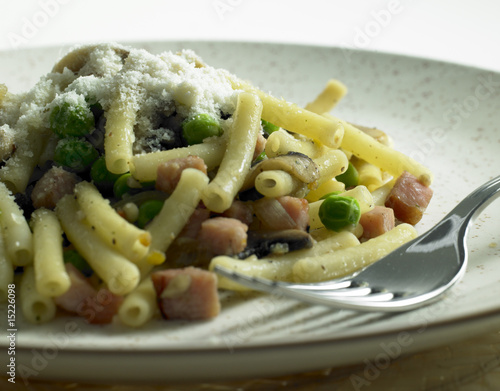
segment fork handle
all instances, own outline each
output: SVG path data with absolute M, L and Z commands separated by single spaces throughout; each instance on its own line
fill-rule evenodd
M 500 195 L 500 176 L 497 176 L 479 187 L 462 200 L 445 218 L 444 220 L 453 216 L 460 218 L 461 225 L 467 225 L 471 219 L 479 215 L 479 213 Z

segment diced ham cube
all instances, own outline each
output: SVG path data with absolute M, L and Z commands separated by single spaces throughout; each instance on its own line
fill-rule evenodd
M 296 225 L 295 229 L 307 230 L 309 223 L 309 204 L 305 199 L 288 196 L 283 196 L 276 199 L 284 207 L 286 211 L 295 222 Z
M 112 322 L 114 316 L 118 311 L 123 301 L 123 297 L 114 294 L 105 288 L 100 288 L 93 297 L 89 297 L 79 306 L 78 315 L 83 316 L 90 324 L 107 324 Z
M 90 324 L 105 324 L 110 323 L 117 312 L 123 300 L 123 298 L 114 294 L 105 288 L 97 289 L 93 287 L 81 272 L 71 264 L 67 263 L 65 266 L 71 282 L 69 290 L 62 295 L 54 299 L 57 306 L 71 313 L 73 313 L 85 318 Z
M 276 198 L 262 198 L 254 203 L 254 212 L 262 224 L 262 229 L 275 230 L 280 230 L 297 229 L 307 231 L 309 224 L 309 205 L 306 199 L 288 196 L 283 196 Z
M 191 215 L 188 221 L 178 236 L 178 238 L 185 238 L 196 239 L 201 229 L 202 223 L 207 220 L 210 216 L 210 211 L 205 208 L 197 208 Z
M 413 175 L 405 171 L 396 181 L 394 186 L 387 198 L 384 205 L 393 209 L 396 218 L 400 221 L 414 225 L 420 221 L 432 197 L 433 193 L 432 189 L 423 184 Z
M 395 227 L 395 222 L 394 211 L 390 208 L 382 206 L 376 206 L 370 211 L 362 214 L 359 222 L 363 228 L 363 233 L 362 237 L 366 239 L 370 239 L 379 236 Z
M 74 266 L 70 263 L 66 263 L 65 268 L 71 283 L 70 287 L 63 295 L 59 296 L 54 299 L 55 303 L 61 308 L 69 312 L 77 313 L 79 305 L 89 297 L 96 295 L 96 289 L 92 286 L 84 275 Z
M 158 304 L 162 314 L 167 319 L 198 320 L 209 319 L 218 315 L 220 311 L 220 305 L 217 288 L 217 278 L 215 273 L 192 267 L 188 267 L 183 269 L 168 269 L 154 272 L 151 276 L 158 300 Z
M 80 180 L 78 176 L 63 169 L 55 166 L 48 170 L 38 181 L 35 185 L 32 192 L 31 197 L 33 205 L 36 208 L 44 207 L 49 209 L 53 209 L 61 198 L 68 194 L 72 194 L 75 186 Z
M 235 200 L 228 209 L 221 214 L 222 217 L 227 217 L 236 219 L 249 226 L 253 220 L 253 211 L 249 203 L 237 200 Z
M 173 159 L 160 164 L 157 169 L 157 174 L 156 187 L 157 189 L 167 193 L 172 193 L 180 179 L 183 170 L 187 168 L 195 168 L 207 174 L 207 168 L 202 158 L 195 156 L 188 156 L 186 157 Z
M 240 221 L 236 219 L 224 217 L 215 217 L 204 221 L 201 225 L 201 229 L 198 236 L 200 246 L 206 249 L 214 255 L 226 255 L 230 256 L 235 255 L 243 251 L 247 244 L 247 236 L 248 226 Z

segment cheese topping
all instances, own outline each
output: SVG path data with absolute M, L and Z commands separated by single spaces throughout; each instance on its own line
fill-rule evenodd
M 77 105 L 99 103 L 105 112 L 118 94 L 127 94 L 128 102 L 137 113 L 134 129 L 135 136 L 134 153 L 138 154 L 162 149 L 169 143 L 174 143 L 181 123 L 186 119 L 202 113 L 207 113 L 219 121 L 222 129 L 226 129 L 231 121 L 230 117 L 235 109 L 237 93 L 231 86 L 226 77 L 227 71 L 205 65 L 192 50 L 184 50 L 178 53 L 166 52 L 156 55 L 141 49 L 126 48 L 117 45 L 103 44 L 90 49 L 82 47 L 81 56 L 85 58 L 77 71 L 65 68 L 60 72 L 51 72 L 46 75 L 30 90 L 23 94 L 5 96 L 0 105 L 0 123 L 4 124 L 0 129 L 0 159 L 5 160 L 12 151 L 13 145 L 17 147 L 25 141 L 27 133 L 35 131 L 46 132 L 48 136 L 53 137 L 48 131 L 50 114 L 53 108 L 62 104 Z M 64 58 L 59 65 L 64 65 Z

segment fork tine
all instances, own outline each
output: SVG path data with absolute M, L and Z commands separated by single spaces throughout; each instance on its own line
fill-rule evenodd
M 265 286 L 274 288 L 279 287 L 285 287 L 289 289 L 309 291 L 338 290 L 349 288 L 356 288 L 360 285 L 354 283 L 351 279 L 342 279 L 306 284 L 298 284 L 280 281 L 275 281 L 247 275 L 231 270 L 217 264 L 214 269 L 217 273 L 245 285 L 246 284 L 262 284 Z
M 308 285 L 291 284 L 280 282 L 244 275 L 217 265 L 214 269 L 220 275 L 231 279 L 241 284 L 256 290 L 277 294 L 311 303 L 332 306 L 337 308 L 352 309 L 365 309 L 363 310 L 379 309 L 376 303 L 391 303 L 400 295 L 390 292 L 374 290 L 366 286 L 359 287 L 354 284 L 349 284 L 353 288 L 347 288 L 331 290 L 326 289 L 322 290 L 316 289 L 312 290 L 304 289 Z M 387 311 L 397 310 L 398 306 L 396 302 L 395 305 L 382 308 Z M 352 282 L 347 279 L 342 282 Z M 322 284 L 327 286 L 330 284 Z M 294 289 L 298 287 L 302 289 Z
M 314 295 L 330 299 L 337 298 L 362 298 L 373 297 L 373 300 L 382 300 L 385 298 L 391 298 L 395 295 L 376 291 L 367 286 L 359 286 L 355 284 L 350 280 L 331 281 L 327 283 L 309 284 L 296 284 L 269 280 L 242 274 L 217 265 L 214 270 L 221 275 L 248 287 L 259 290 L 269 292 L 275 292 L 279 291 L 285 294 L 295 297 L 302 294 Z M 377 294 L 378 299 L 374 298 Z
M 374 302 L 383 302 L 392 300 L 397 296 L 391 292 L 380 292 L 370 293 L 366 295 L 333 295 L 328 292 L 323 292 L 322 296 L 323 296 L 333 299 L 331 300 L 343 299 L 355 301 L 356 300 L 363 300 L 363 302 L 369 301 Z M 337 293 L 336 291 L 331 293 Z
M 220 266 L 216 265 L 214 269 L 215 272 L 222 276 L 230 279 L 240 284 L 255 290 L 267 292 L 273 294 L 279 291 L 285 291 L 287 290 L 283 287 L 283 283 L 245 275 L 233 271 Z

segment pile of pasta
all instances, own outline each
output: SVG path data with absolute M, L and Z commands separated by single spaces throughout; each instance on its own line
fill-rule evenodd
M 0 123 L 0 142 L 3 162 L 0 167 L 0 295 L 4 301 L 7 296 L 7 286 L 16 281 L 20 286 L 20 306 L 25 317 L 34 324 L 50 321 L 57 313 L 56 299 L 71 288 L 72 281 L 63 260 L 65 248 L 75 248 L 94 271 L 93 283 L 122 298 L 116 318 L 130 326 L 141 326 L 157 315 L 158 296 L 151 280 L 151 273 L 170 267 L 167 253 L 200 204 L 214 215 L 223 214 L 240 196 L 252 173 L 251 185 L 262 198 L 275 198 L 290 195 L 296 196 L 300 186 L 300 198 L 307 201 L 309 220 L 307 232 L 312 237 L 313 247 L 291 251 L 282 248 L 263 257 L 252 255 L 245 258 L 223 254 L 215 255 L 202 267 L 210 272 L 217 265 L 246 274 L 274 280 L 310 282 L 341 277 L 368 265 L 417 235 L 413 225 L 403 223 L 373 239 L 362 241 L 362 226 L 358 223 L 338 231 L 326 230 L 318 215 L 323 196 L 333 192 L 355 198 L 363 214 L 383 203 L 395 182 L 404 172 L 410 172 L 424 187 L 431 184 L 432 174 L 427 168 L 392 147 L 388 137 L 383 132 L 356 126 L 329 113 L 348 91 L 339 80 L 330 80 L 323 91 L 304 108 L 272 95 L 225 71 L 218 73 L 234 92 L 234 108 L 221 136 L 210 137 L 197 144 L 137 153 L 134 149 L 138 116 L 141 110 L 141 96 L 121 82 L 119 90 L 103 106 L 105 119 L 104 156 L 107 169 L 114 174 L 130 173 L 133 179 L 141 183 L 155 182 L 158 166 L 167 161 L 192 156 L 201 157 L 207 168 L 207 173 L 191 168 L 184 170 L 173 192 L 167 196 L 160 211 L 149 224 L 141 228 L 124 217 L 107 197 L 86 177 L 75 185 L 73 191 L 59 199 L 55 208 L 38 207 L 28 215 L 19 202 L 38 169 L 51 160 L 54 150 L 51 135 L 44 117 L 53 103 L 93 60 L 98 65 L 97 51 L 103 46 L 88 46 L 73 50 L 55 65 L 50 78 L 50 92 L 41 97 L 34 94 L 10 94 L 4 86 L 0 90 L 0 115 L 17 113 L 17 121 Z M 256 173 L 252 171 L 257 140 L 263 132 L 263 120 L 280 128 L 266 136 L 264 160 L 293 153 L 307 157 L 318 173 L 316 180 L 305 185 L 286 169 L 274 168 Z M 134 49 L 112 45 L 104 47 L 119 59 L 90 81 L 119 79 L 121 69 L 133 67 Z M 359 174 L 359 184 L 348 189 L 336 178 L 347 170 L 349 163 L 354 164 Z M 36 102 L 41 121 L 23 124 L 23 114 Z M 190 67 L 202 70 L 211 68 L 195 55 L 183 55 Z M 223 278 L 217 278 L 218 289 L 244 290 L 242 286 Z M 151 72 L 137 61 L 135 72 Z

